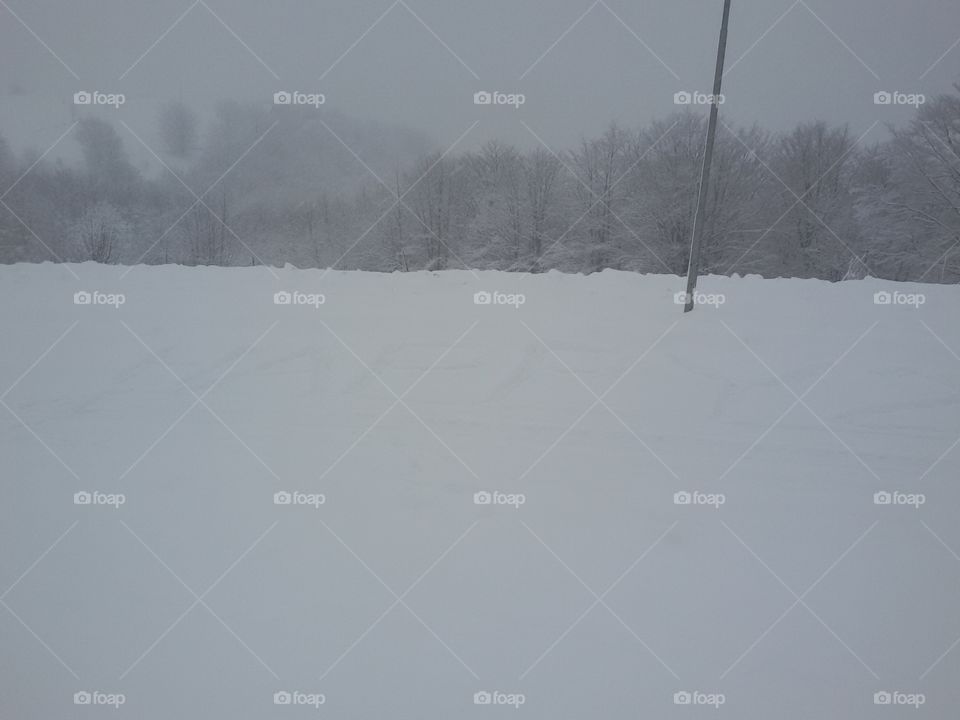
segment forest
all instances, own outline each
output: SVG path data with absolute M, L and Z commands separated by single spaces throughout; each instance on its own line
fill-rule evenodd
M 79 117 L 65 142 L 77 142 L 81 160 L 73 165 L 32 151 L 17 155 L 0 135 L 0 259 L 4 263 L 45 261 L 240 266 L 268 264 L 391 272 L 459 268 L 592 273 L 607 268 L 647 273 L 685 273 L 704 144 L 706 114 L 687 109 L 639 128 L 613 124 L 599 137 L 584 137 L 576 148 L 549 148 L 531 131 L 531 148 L 521 149 L 492 140 L 475 150 L 439 149 L 421 134 L 382 124 L 357 121 L 326 108 L 222 102 L 205 124 L 185 103 L 170 100 L 157 115 L 156 148 L 132 128 L 91 115 Z M 870 276 L 899 281 L 956 283 L 960 275 L 960 83 L 953 92 L 926 99 L 906 126 L 887 128 L 884 141 L 869 143 L 846 127 L 805 121 L 786 133 L 735 125 L 721 115 L 705 224 L 703 273 L 838 280 Z M 135 168 L 127 150 L 140 145 L 155 159 L 155 172 Z

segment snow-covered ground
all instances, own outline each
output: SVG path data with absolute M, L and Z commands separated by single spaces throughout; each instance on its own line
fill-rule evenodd
M 699 289 L 724 301 L 683 316 L 674 301 L 680 278 L 607 272 L 589 277 L 456 272 L 391 275 L 291 270 L 49 265 L 0 268 L 0 458 L 0 718 L 261 718 L 265 717 L 410 718 L 658 718 L 673 717 L 788 718 L 953 717 L 960 702 L 960 490 L 957 485 L 960 427 L 960 288 L 885 283 L 705 278 Z M 323 295 L 324 304 L 274 304 L 274 293 L 287 291 Z M 81 291 L 119 294 L 124 304 L 73 304 Z M 523 304 L 474 304 L 482 291 L 523 295 Z M 889 691 L 899 707 L 878 707 L 874 693 Z M 901 292 L 890 305 L 874 303 L 875 292 Z M 875 504 L 875 492 L 898 492 L 891 504 Z M 674 704 L 678 691 L 692 694 L 694 707 Z M 275 504 L 275 493 L 296 492 L 293 504 Z M 473 702 L 484 691 L 498 692 L 490 706 Z M 92 504 L 74 504 L 77 492 L 95 493 Z M 90 705 L 75 704 L 74 693 L 92 692 Z M 674 502 L 683 490 L 695 494 L 690 505 Z

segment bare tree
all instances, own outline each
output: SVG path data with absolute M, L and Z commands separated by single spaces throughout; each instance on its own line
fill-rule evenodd
M 779 251 L 783 274 L 798 277 L 821 277 L 834 280 L 842 279 L 852 255 L 848 249 L 856 231 L 853 209 L 853 195 L 849 169 L 852 163 L 851 151 L 853 146 L 847 127 L 829 128 L 824 121 L 799 125 L 791 134 L 781 137 L 774 151 L 773 169 L 785 185 L 778 194 L 785 216 L 777 225 L 775 236 L 779 241 Z
M 86 258 L 101 263 L 114 263 L 117 252 L 129 242 L 131 230 L 130 225 L 113 206 L 105 202 L 100 202 L 90 208 L 78 219 L 71 230 L 74 241 Z
M 526 187 L 527 205 L 529 209 L 529 243 L 530 259 L 527 270 L 536 271 L 540 269 L 544 252 L 550 248 L 544 248 L 544 241 L 547 235 L 548 223 L 556 198 L 562 166 L 560 160 L 543 148 L 537 148 L 524 158 L 523 170 Z

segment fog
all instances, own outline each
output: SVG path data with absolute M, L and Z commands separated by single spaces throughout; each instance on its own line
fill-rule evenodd
M 0 0 L 0 718 L 260 719 L 265 717 L 477 719 L 514 718 L 878 720 L 923 707 L 918 717 L 955 718 L 960 704 L 960 483 L 960 322 L 960 3 L 956 0 L 732 0 L 722 92 L 712 90 L 728 0 Z
M 719 6 L 699 0 L 587 2 L 580 0 L 490 0 L 481 3 L 444 0 L 335 0 L 326 2 L 230 0 L 135 2 L 117 0 L 71 3 L 53 0 L 7 0 L 0 9 L 0 128 L 13 146 L 47 148 L 73 117 L 72 93 L 80 89 L 125 93 L 124 120 L 149 139 L 158 102 L 178 98 L 207 114 L 221 98 L 269 103 L 272 92 L 283 89 L 325 93 L 328 105 L 351 116 L 399 124 L 422 132 L 444 148 L 476 120 L 481 122 L 463 146 L 470 149 L 493 137 L 525 148 L 539 144 L 532 131 L 550 146 L 567 147 L 584 135 L 598 135 L 612 120 L 627 126 L 670 114 L 676 90 L 709 90 L 715 56 Z M 780 131 L 813 118 L 847 124 L 858 135 L 878 118 L 871 96 L 880 89 L 938 94 L 957 78 L 960 5 L 950 0 L 848 0 L 840 4 L 823 0 L 738 0 L 734 3 L 725 84 L 727 118 Z M 478 112 L 470 100 L 477 90 L 524 93 L 527 103 L 514 113 Z M 910 112 L 895 107 L 883 115 L 883 122 L 904 122 Z M 65 144 L 54 154 L 71 151 Z

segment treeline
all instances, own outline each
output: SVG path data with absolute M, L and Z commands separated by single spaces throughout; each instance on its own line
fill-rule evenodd
M 81 120 L 71 134 L 83 153 L 76 167 L 28 155 L 16 158 L 0 137 L 0 190 L 14 186 L 0 198 L 0 261 L 91 260 L 105 263 L 266 264 L 392 271 L 464 267 L 539 272 L 554 268 L 571 272 L 594 272 L 605 268 L 681 274 L 685 272 L 704 142 L 705 118 L 686 111 L 636 130 L 612 126 L 602 135 L 563 152 L 541 147 L 526 152 L 494 141 L 473 152 L 430 152 L 427 142 L 415 133 L 352 121 L 327 110 L 223 103 L 202 135 L 191 109 L 172 102 L 158 116 L 158 147 L 148 147 L 133 130 L 90 117 Z M 892 128 L 889 141 L 867 145 L 845 128 L 807 122 L 784 134 L 720 123 L 708 203 L 703 265 L 705 272 L 840 279 L 870 275 L 896 280 L 958 282 L 960 272 L 960 88 L 927 101 L 906 127 Z M 143 145 L 163 169 L 147 178 L 132 165 L 124 148 L 127 143 Z

